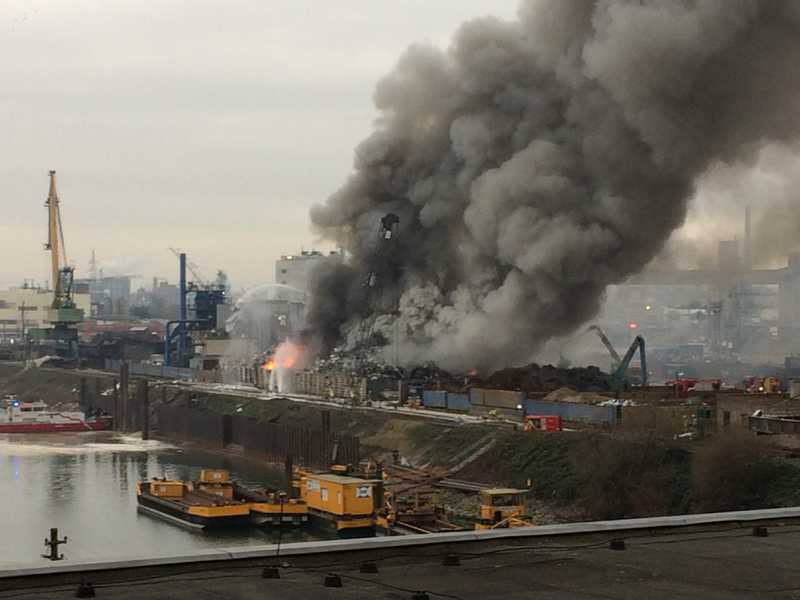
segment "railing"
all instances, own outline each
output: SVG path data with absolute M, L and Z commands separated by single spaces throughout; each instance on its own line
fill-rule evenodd
M 800 420 L 791 418 L 779 417 L 761 417 L 749 416 L 749 429 L 754 432 L 768 434 L 793 433 L 800 433 Z
M 193 369 L 166 366 L 132 362 L 129 366 L 131 375 L 136 375 L 172 379 L 177 379 L 189 381 L 198 379 L 198 372 Z M 106 370 L 119 371 L 120 366 L 122 361 L 116 360 L 106 360 L 105 366 Z

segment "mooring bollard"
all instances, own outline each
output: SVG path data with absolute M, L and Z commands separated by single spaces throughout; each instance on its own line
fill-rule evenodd
M 50 538 L 44 540 L 45 546 L 49 547 L 49 554 L 42 554 L 41 556 L 52 561 L 64 560 L 64 555 L 58 553 L 58 549 L 59 545 L 67 543 L 68 539 L 66 535 L 62 541 L 58 539 L 58 528 L 50 528 Z

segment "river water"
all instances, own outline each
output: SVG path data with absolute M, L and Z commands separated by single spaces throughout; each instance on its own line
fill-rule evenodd
M 157 441 L 148 441 L 107 432 L 30 435 L 0 435 L 0 538 L 0 568 L 55 564 L 39 556 L 47 551 L 43 542 L 51 527 L 58 527 L 60 537 L 68 536 L 68 543 L 60 548 L 67 561 L 106 559 L 140 558 L 177 555 L 199 549 L 275 543 L 279 537 L 276 531 L 254 528 L 217 532 L 190 531 L 136 512 L 135 482 L 157 476 L 181 479 L 196 479 L 201 468 L 222 468 L 230 470 L 232 478 L 249 486 L 280 485 L 282 471 L 246 459 L 180 448 Z M 319 539 L 305 530 L 285 529 L 281 537 L 284 542 Z

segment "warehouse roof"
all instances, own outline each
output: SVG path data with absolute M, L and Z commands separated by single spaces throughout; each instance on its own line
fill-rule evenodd
M 325 474 L 318 474 L 315 473 L 307 475 L 307 479 L 313 479 L 344 485 L 360 484 L 379 483 L 383 480 L 373 479 L 367 479 L 356 477 L 323 473 Z

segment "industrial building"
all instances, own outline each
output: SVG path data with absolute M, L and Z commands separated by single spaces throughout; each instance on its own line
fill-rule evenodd
M 85 313 L 95 318 L 106 319 L 126 319 L 130 318 L 131 294 L 131 276 L 102 276 L 94 279 L 77 280 L 76 283 L 88 285 L 91 298 L 91 313 Z
M 6 341 L 23 339 L 23 332 L 33 329 L 50 327 L 49 317 L 53 302 L 53 290 L 25 286 L 6 290 L 0 292 L 0 339 Z M 90 296 L 87 289 L 83 289 L 79 286 L 73 294 L 73 298 L 78 309 L 84 310 L 88 315 L 90 308 Z
M 162 279 L 153 278 L 151 289 L 141 287 L 131 295 L 131 315 L 140 318 L 156 318 L 170 320 L 178 318 L 180 303 L 180 291 L 179 286 Z
M 250 290 L 237 301 L 227 320 L 227 329 L 232 336 L 252 340 L 260 351 L 268 350 L 284 339 L 300 331 L 305 326 L 305 313 L 314 270 L 323 264 L 342 261 L 344 256 L 342 251 L 332 251 L 327 254 L 316 250 L 304 251 L 298 254 L 281 256 L 275 263 L 275 283 L 262 285 Z
M 311 250 L 292 255 L 283 255 L 275 264 L 275 282 L 282 285 L 286 285 L 304 292 L 309 292 L 312 272 L 320 265 L 331 261 L 340 262 L 343 258 L 343 251 L 332 251 L 327 254 L 316 250 Z
M 770 269 L 752 268 L 749 210 L 745 212 L 744 242 L 737 240 L 723 240 L 719 242 L 715 266 L 701 269 L 653 269 L 631 277 L 625 284 L 608 287 L 606 304 L 598 322 L 615 344 L 621 344 L 635 334 L 640 334 L 647 338 L 657 363 L 659 353 L 664 355 L 666 362 L 682 363 L 709 360 L 739 360 L 756 364 L 768 363 L 780 364 L 785 356 L 795 351 L 800 338 L 800 253 L 789 254 L 785 267 Z M 700 356 L 682 357 L 687 346 L 701 349 Z

